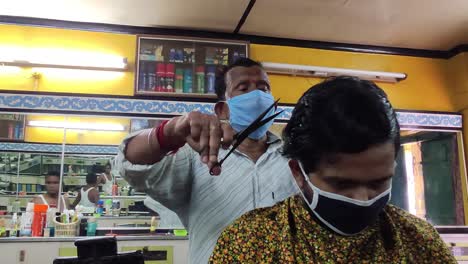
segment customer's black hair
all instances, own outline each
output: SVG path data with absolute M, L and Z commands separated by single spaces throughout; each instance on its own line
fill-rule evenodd
M 96 173 L 92 172 L 89 172 L 86 177 L 86 183 L 89 184 L 96 184 L 97 182 L 97 177 Z
M 220 67 L 218 67 L 216 71 L 215 86 L 215 92 L 219 101 L 221 101 L 225 100 L 226 84 L 225 78 L 227 73 L 232 69 L 235 67 L 250 67 L 257 66 L 261 68 L 263 68 L 261 64 L 262 63 L 260 63 L 248 58 L 239 58 L 233 63 L 228 66 Z
M 310 88 L 299 100 L 283 133 L 284 146 L 283 155 L 289 158 L 301 161 L 307 173 L 315 171 L 319 162 L 324 158 L 328 159 L 339 153 L 359 153 L 375 145 L 387 142 L 393 142 L 395 149 L 395 156 L 398 152 L 400 147 L 400 130 L 396 115 L 384 91 L 372 82 L 352 77 L 343 76 L 329 79 Z

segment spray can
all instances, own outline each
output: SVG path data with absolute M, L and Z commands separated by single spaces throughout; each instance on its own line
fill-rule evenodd
M 175 92 L 178 93 L 182 93 L 183 91 L 184 70 L 180 68 L 177 68 L 175 72 Z
M 192 70 L 190 69 L 185 69 L 184 72 L 184 81 L 183 92 L 186 93 L 192 93 Z

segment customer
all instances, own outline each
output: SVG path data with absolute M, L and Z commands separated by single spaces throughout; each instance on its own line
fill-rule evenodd
M 267 74 L 259 63 L 244 58 L 227 67 L 217 80 L 216 91 L 219 100 L 214 107 L 215 115 L 192 112 L 183 116 L 176 117 L 154 129 L 150 129 L 131 135 L 123 142 L 116 163 L 125 179 L 138 190 L 144 191 L 152 198 L 176 213 L 189 232 L 190 250 L 189 258 L 192 264 L 207 263 L 219 235 L 226 226 L 247 211 L 257 208 L 271 206 L 293 194 L 297 191 L 292 181 L 292 177 L 285 158 L 278 152 L 282 145 L 280 139 L 267 131 L 273 122 L 267 124 L 251 134 L 225 162 L 221 171 L 217 171 L 218 176 L 211 176 L 209 171 L 219 159 L 225 156 L 233 139 L 233 135 L 246 127 L 274 102 Z
M 60 189 L 59 191 L 60 176 L 59 172 L 53 171 L 49 171 L 45 177 L 45 186 L 46 192 L 45 194 L 41 194 L 33 198 L 32 202 L 36 204 L 44 204 L 49 206 L 49 208 L 56 208 L 61 211 L 66 210 L 70 208 L 68 197 L 64 195 L 60 195 L 60 206 L 59 203 L 59 195 Z
M 227 228 L 221 236 L 211 258 L 211 263 L 457 263 L 437 232 L 431 225 L 401 209 L 387 204 L 390 199 L 392 180 L 395 170 L 395 159 L 400 147 L 399 125 L 395 113 L 384 92 L 373 83 L 349 77 L 337 77 L 314 86 L 301 97 L 283 134 L 285 156 L 290 159 L 289 166 L 297 184 L 301 191 L 301 195 L 289 198 L 273 207 L 255 210 L 243 216 Z
M 72 208 L 75 208 L 78 204 L 84 207 L 96 207 L 97 204 L 100 198 L 100 195 L 97 186 L 97 177 L 96 173 L 92 172 L 89 172 L 86 177 L 86 181 L 87 185 L 81 188 L 72 206 Z

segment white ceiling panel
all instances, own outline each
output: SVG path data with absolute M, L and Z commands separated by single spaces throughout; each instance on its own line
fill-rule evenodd
M 310 40 L 423 49 L 446 50 L 460 44 L 468 43 L 468 0 L 291 0 L 257 0 L 240 33 L 287 38 Z M 194 29 L 228 32 L 232 32 L 235 28 L 250 0 L 86 0 L 0 0 L 0 15 L 22 16 L 84 22 L 90 22 L 140 26 Z
M 21 16 L 62 20 L 73 21 L 103 23 L 140 26 L 165 27 L 211 30 L 233 32 L 249 1 L 245 0 L 127 0 L 42 0 L 0 0 L 0 15 Z
M 327 0 L 257 0 L 255 5 L 240 33 L 299 39 L 335 42 L 427 49 L 439 49 L 446 50 L 468 41 L 468 1 L 463 0 Z

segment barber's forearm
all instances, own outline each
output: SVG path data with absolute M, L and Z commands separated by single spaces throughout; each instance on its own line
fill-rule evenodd
M 134 137 L 127 143 L 125 156 L 127 160 L 134 164 L 153 164 L 160 161 L 167 153 L 169 151 L 185 144 L 185 138 L 177 134 L 175 128 L 175 124 L 178 118 L 174 118 L 164 126 L 164 138 L 164 150 L 158 141 L 156 133 L 157 133 L 157 129 L 148 130 Z

